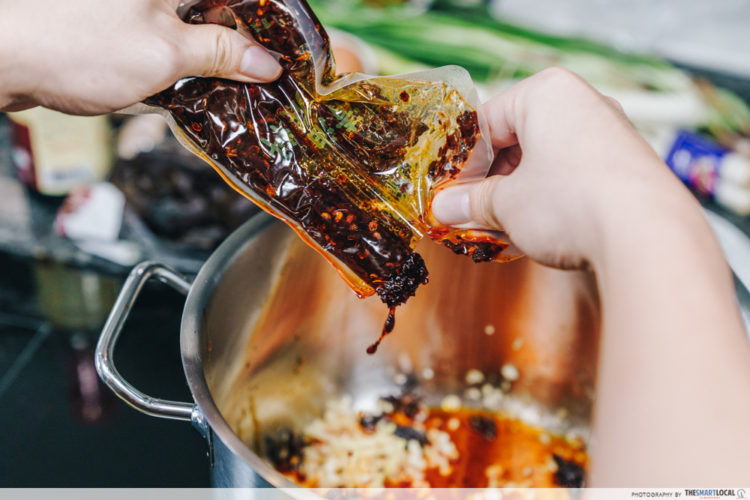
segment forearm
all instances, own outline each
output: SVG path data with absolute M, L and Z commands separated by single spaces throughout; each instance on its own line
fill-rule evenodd
M 6 2 L 0 1 L 0 47 L 0 111 L 12 111 L 26 108 L 33 105 L 29 96 L 34 85 L 35 75 L 29 73 L 22 63 L 26 42 L 23 38 L 23 33 L 16 32 L 14 25 L 18 26 L 12 2 Z
M 641 213 L 622 213 L 611 218 L 610 236 L 595 264 L 602 298 L 603 327 L 593 431 L 591 486 L 662 486 L 741 483 L 750 479 L 750 458 L 744 450 L 750 449 L 750 349 L 733 292 L 731 274 L 715 239 L 697 204 L 684 193 L 666 189 L 672 198 L 662 200 L 659 207 L 640 207 Z

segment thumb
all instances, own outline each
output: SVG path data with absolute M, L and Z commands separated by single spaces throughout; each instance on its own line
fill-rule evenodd
M 432 204 L 432 212 L 435 218 L 443 224 L 465 228 L 503 230 L 502 222 L 508 213 L 512 204 L 511 200 L 513 191 L 510 186 L 512 182 L 510 177 L 499 175 L 495 175 L 478 181 L 465 183 L 447 188 L 437 193 Z
M 281 75 L 282 68 L 276 59 L 266 49 L 234 30 L 223 26 L 208 25 L 185 25 L 181 48 L 184 63 L 181 67 L 182 77 L 195 76 L 217 77 L 252 83 L 273 81 Z

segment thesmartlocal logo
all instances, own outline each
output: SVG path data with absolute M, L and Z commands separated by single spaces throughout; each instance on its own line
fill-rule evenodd
M 745 490 L 741 489 L 740 490 L 730 489 L 685 489 L 685 497 L 698 497 L 702 499 L 713 499 L 730 498 L 745 499 Z

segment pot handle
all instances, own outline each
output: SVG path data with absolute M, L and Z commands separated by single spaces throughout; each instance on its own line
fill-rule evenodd
M 134 408 L 148 415 L 171 419 L 189 421 L 194 420 L 199 412 L 196 404 L 165 400 L 151 397 L 143 393 L 131 385 L 120 375 L 113 362 L 114 349 L 125 322 L 137 298 L 146 282 L 153 277 L 184 294 L 189 292 L 191 283 L 179 273 L 164 265 L 150 260 L 139 264 L 133 268 L 123 286 L 103 328 L 95 352 L 95 366 L 100 377 L 109 388 L 120 398 Z

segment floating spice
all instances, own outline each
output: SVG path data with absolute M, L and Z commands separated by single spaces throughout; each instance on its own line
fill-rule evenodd
M 429 276 L 423 260 L 413 249 L 425 234 L 451 248 L 454 252 L 471 256 L 475 261 L 498 260 L 507 243 L 439 227 L 428 210 L 436 189 L 460 176 L 472 151 L 478 147 L 488 170 L 491 153 L 481 134 L 477 112 L 446 79 L 470 89 L 468 74 L 456 67 L 421 74 L 419 78 L 375 77 L 353 74 L 337 76 L 327 34 L 304 0 L 202 0 L 186 10 L 184 20 L 193 24 L 222 23 L 252 37 L 277 56 L 285 72 L 275 83 L 247 84 L 212 78 L 186 78 L 145 102 L 168 111 L 177 135 L 187 147 L 211 164 L 230 185 L 272 214 L 287 222 L 306 242 L 326 257 L 361 298 L 377 293 L 391 310 L 382 335 L 393 329 L 395 307 L 406 301 Z
M 571 488 L 579 488 L 583 487 L 585 476 L 585 470 L 580 464 L 570 460 L 567 460 L 554 453 L 553 458 L 557 466 L 557 470 L 554 475 L 555 483 L 561 486 Z
M 329 401 L 322 417 L 306 424 L 301 435 L 291 439 L 285 432 L 273 435 L 274 445 L 265 445 L 265 456 L 281 472 L 300 485 L 308 487 L 411 487 L 458 488 L 538 487 L 549 488 L 560 486 L 574 488 L 583 487 L 589 457 L 582 443 L 577 444 L 505 414 L 463 407 L 447 411 L 423 405 L 416 398 L 409 401 L 409 406 L 417 400 L 415 410 L 407 414 L 396 405 L 379 415 L 361 415 L 351 408 L 351 399 L 345 397 L 338 401 Z
M 469 418 L 469 423 L 472 430 L 473 430 L 482 436 L 488 441 L 493 441 L 497 436 L 497 430 L 495 422 L 493 419 L 487 416 L 479 415 L 474 415 Z

